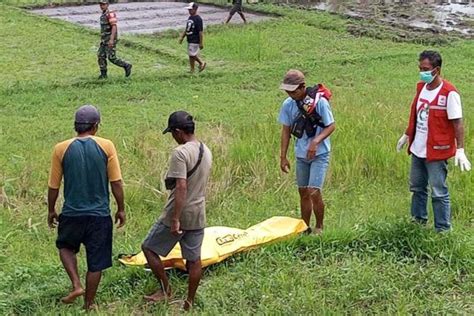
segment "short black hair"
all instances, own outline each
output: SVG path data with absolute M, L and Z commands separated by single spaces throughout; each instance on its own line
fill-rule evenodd
M 85 133 L 93 130 L 97 123 L 74 123 L 74 128 L 77 133 L 82 134 L 80 133 Z
M 438 67 L 440 67 L 441 69 L 442 63 L 442 58 L 439 52 L 436 51 L 426 50 L 422 52 L 421 52 L 419 56 L 419 61 L 421 61 L 427 59 L 428 59 L 430 63 L 433 68 Z

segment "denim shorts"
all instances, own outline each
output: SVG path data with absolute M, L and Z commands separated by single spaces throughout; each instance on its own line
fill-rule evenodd
M 297 158 L 296 165 L 296 180 L 298 187 L 302 188 L 304 187 L 317 188 L 321 190 L 323 186 L 326 173 L 329 164 L 330 156 L 330 152 L 315 156 L 315 159 L 309 160 L 302 158 Z

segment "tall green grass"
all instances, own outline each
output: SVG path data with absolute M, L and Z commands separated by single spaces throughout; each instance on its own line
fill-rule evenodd
M 322 238 L 303 237 L 242 254 L 206 270 L 198 295 L 196 312 L 207 314 L 252 314 L 427 313 L 473 314 L 473 191 L 472 173 L 462 173 L 450 164 L 448 181 L 451 190 L 454 233 L 437 235 L 431 228 L 421 228 L 408 222 L 410 195 L 408 191 L 409 157 L 395 152 L 395 143 L 405 127 L 417 77 L 417 53 L 428 47 L 351 36 L 343 30 L 344 21 L 329 15 L 288 9 L 285 17 L 243 27 L 212 26 L 207 29 L 203 53 L 210 66 L 200 75 L 188 75 L 184 45 L 179 46 L 173 32 L 160 36 L 123 36 L 117 53 L 135 65 L 131 80 L 123 79 L 123 70 L 111 66 L 109 81 L 97 82 L 96 48 L 99 34 L 65 23 L 36 16 L 17 8 L 0 5 L 0 172 L 0 314 L 77 314 L 81 305 L 63 306 L 57 301 L 69 286 L 54 248 L 55 232 L 47 229 L 45 192 L 51 151 L 55 143 L 73 135 L 72 116 L 78 106 L 88 103 L 97 105 L 104 116 L 99 135 L 114 140 L 119 153 L 125 182 L 128 223 L 124 229 L 115 232 L 114 254 L 135 252 L 167 200 L 163 180 L 170 150 L 175 146 L 171 138 L 161 134 L 169 113 L 178 109 L 188 110 L 196 117 L 198 134 L 214 152 L 214 167 L 208 195 L 208 224 L 247 227 L 274 215 L 300 216 L 294 174 L 282 175 L 278 167 L 280 127 L 277 122 L 278 111 L 285 94 L 278 90 L 279 81 L 288 68 L 299 68 L 306 71 L 309 83 L 323 82 L 334 91 L 332 104 L 338 128 L 332 137 L 333 153 L 324 192 L 327 204 L 326 233 Z M 105 273 L 98 297 L 101 314 L 153 314 L 172 313 L 174 308 L 163 305 L 144 305 L 142 295 L 153 290 L 157 284 L 150 274 L 140 269 L 129 269 L 116 265 Z M 462 95 L 466 125 L 466 152 L 471 159 L 474 154 L 472 127 L 474 48 L 472 41 L 458 42 L 438 48 L 444 56 L 443 75 L 457 86 Z M 186 275 L 171 271 L 172 284 L 178 297 L 186 293 Z M 81 252 L 81 273 L 85 270 L 84 253 Z

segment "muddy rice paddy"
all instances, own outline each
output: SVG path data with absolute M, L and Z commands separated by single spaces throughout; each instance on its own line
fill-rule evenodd
M 119 31 L 123 34 L 149 34 L 156 33 L 172 29 L 183 29 L 187 18 L 189 15 L 184 2 L 131 2 L 129 3 L 118 3 L 110 5 L 110 9 L 116 11 L 119 19 Z M 31 10 L 35 13 L 96 29 L 100 28 L 99 19 L 101 13 L 98 4 L 93 5 L 63 6 L 51 7 Z M 222 24 L 228 15 L 229 9 L 206 5 L 200 5 L 198 12 L 203 19 L 205 25 Z M 271 18 L 264 15 L 245 13 L 246 17 L 249 22 L 256 22 Z M 230 23 L 243 23 L 237 13 L 233 18 Z
M 360 0 L 356 1 L 344 0 L 328 0 L 324 1 L 312 0 L 300 0 L 292 1 L 284 0 L 278 2 L 282 3 L 300 5 L 312 9 L 331 12 L 341 14 L 356 19 L 372 20 L 384 24 L 403 27 L 416 30 L 425 30 L 435 33 L 451 33 L 458 36 L 469 38 L 474 37 L 474 2 L 462 0 L 423 0 L 419 1 L 415 0 L 396 0 L 374 1 Z
M 434 44 L 442 44 L 454 38 L 474 38 L 474 2 L 470 1 L 442 0 L 438 1 L 416 0 L 369 1 L 363 0 L 274 0 L 269 2 L 284 6 L 288 5 L 302 7 L 306 9 L 325 11 L 338 14 L 349 18 L 348 30 L 353 34 L 359 36 L 365 35 L 378 38 L 389 38 L 396 41 L 426 41 L 426 33 L 436 35 L 428 39 Z M 120 3 L 111 4 L 111 9 L 117 11 L 119 19 L 119 29 L 120 33 L 137 34 L 151 34 L 173 29 L 179 30 L 183 28 L 188 13 L 183 2 L 165 2 L 161 0 L 140 1 L 136 0 L 115 0 Z M 100 10 L 97 4 L 74 6 L 60 6 L 34 9 L 33 12 L 95 29 L 99 29 L 99 22 Z M 200 5 L 199 14 L 203 17 L 205 25 L 222 24 L 225 20 L 230 9 L 209 5 Z M 249 22 L 257 22 L 271 18 L 262 14 L 245 13 Z M 230 23 L 242 23 L 240 17 L 236 14 Z M 252 7 L 244 2 L 244 7 Z M 258 0 L 247 0 L 252 3 Z

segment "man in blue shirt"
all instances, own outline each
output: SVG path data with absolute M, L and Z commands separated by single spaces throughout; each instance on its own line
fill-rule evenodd
M 301 214 L 303 220 L 310 227 L 311 212 L 314 212 L 316 219 L 314 233 L 320 234 L 323 228 L 324 210 L 324 204 L 321 193 L 327 168 L 329 163 L 331 147 L 329 137 L 335 129 L 335 121 L 328 101 L 331 95 L 330 91 L 320 85 L 313 88 L 306 89 L 304 73 L 297 70 L 289 70 L 285 76 L 280 88 L 286 91 L 289 96 L 283 103 L 278 120 L 282 125 L 281 144 L 280 167 L 283 172 L 289 173 L 290 165 L 287 155 L 291 134 L 296 137 L 295 151 L 296 159 L 296 177 L 300 196 Z M 308 227 L 308 232 L 313 231 Z

